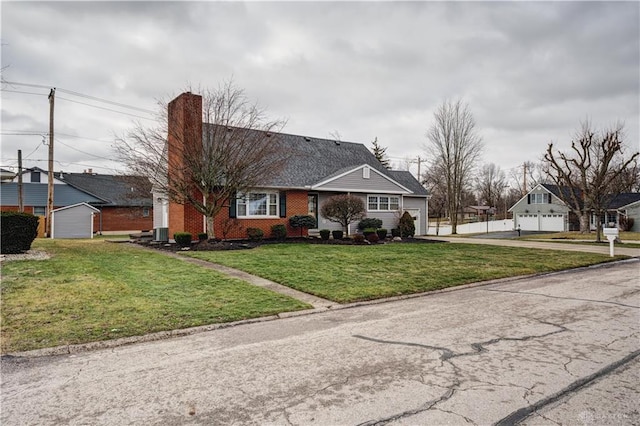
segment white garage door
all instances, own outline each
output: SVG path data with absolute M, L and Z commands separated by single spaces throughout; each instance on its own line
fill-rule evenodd
M 549 231 L 560 232 L 564 231 L 564 215 L 560 214 L 542 214 L 540 220 L 540 230 L 545 231 Z
M 521 230 L 538 231 L 539 229 L 538 214 L 519 214 L 518 217 L 518 224 Z

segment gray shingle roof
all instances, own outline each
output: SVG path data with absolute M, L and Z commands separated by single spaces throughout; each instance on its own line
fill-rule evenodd
M 304 188 L 318 183 L 330 177 L 353 168 L 366 164 L 411 190 L 418 195 L 427 195 L 427 191 L 423 188 L 410 172 L 387 170 L 363 144 L 342 141 L 338 143 L 334 140 L 279 133 L 278 138 L 283 145 L 285 150 L 291 155 L 283 172 L 269 182 L 264 182 L 264 185 L 287 188 Z M 203 132 L 207 131 L 205 123 Z
M 58 185 L 54 185 L 54 206 L 65 206 L 84 202 L 92 204 L 104 204 L 105 201 L 73 187 L 66 185 Z M 48 185 L 36 183 L 23 183 L 23 202 L 25 206 L 46 206 L 48 198 Z M 0 184 L 0 205 L 5 206 L 18 206 L 18 183 L 9 182 Z
M 141 193 L 138 185 L 133 184 L 131 180 L 140 178 L 132 176 L 109 175 L 81 173 L 66 173 L 62 174 L 56 174 L 57 178 L 74 187 L 107 201 L 106 205 L 113 206 L 152 206 L 151 187 L 149 183 L 148 193 Z

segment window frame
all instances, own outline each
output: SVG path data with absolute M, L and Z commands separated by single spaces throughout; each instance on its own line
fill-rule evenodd
M 400 196 L 396 195 L 380 194 L 367 194 L 367 211 L 376 212 L 394 212 L 400 210 Z M 372 199 L 375 199 L 375 202 L 372 202 Z M 382 199 L 386 199 L 386 201 L 382 201 Z M 394 204 L 397 208 L 393 208 Z M 385 206 L 387 208 L 380 208 Z M 371 207 L 375 204 L 374 208 Z
M 268 219 L 279 218 L 280 206 L 280 199 L 278 191 L 260 190 L 253 190 L 245 193 L 238 193 L 236 200 L 236 217 L 239 219 Z M 254 213 L 259 209 L 262 210 L 262 206 L 254 207 L 252 215 L 251 212 L 251 203 L 257 203 L 264 199 L 266 201 L 264 208 L 264 214 L 258 214 Z M 255 198 L 255 195 L 263 195 L 265 197 Z M 255 199 L 251 200 L 253 194 L 254 198 Z M 244 211 L 244 214 L 240 213 Z

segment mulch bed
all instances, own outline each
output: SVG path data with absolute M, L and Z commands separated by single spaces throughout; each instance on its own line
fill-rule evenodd
M 363 242 L 356 242 L 352 239 L 348 238 L 336 240 L 335 239 L 323 240 L 319 238 L 313 238 L 297 237 L 295 238 L 288 238 L 283 241 L 280 240 L 266 239 L 260 241 L 238 240 L 207 240 L 194 243 L 188 248 L 182 248 L 174 243 L 138 242 L 139 244 L 163 250 L 174 251 L 182 251 L 186 250 L 199 251 L 241 250 L 252 249 L 263 245 L 287 243 L 333 245 L 356 245 L 365 246 L 383 244 L 393 244 L 412 243 L 417 244 L 442 243 L 442 241 L 424 239 L 404 238 L 401 240 L 395 240 L 389 239 L 375 243 Z

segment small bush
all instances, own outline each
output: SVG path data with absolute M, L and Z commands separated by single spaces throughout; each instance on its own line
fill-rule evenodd
M 247 228 L 247 234 L 250 241 L 252 241 L 257 242 L 262 240 L 264 236 L 264 232 L 261 229 L 257 228 Z
M 287 230 L 285 225 L 281 224 L 276 224 L 271 227 L 271 237 L 277 240 L 278 240 L 282 241 L 286 239 L 287 235 Z
M 377 233 L 371 233 L 366 236 L 366 238 L 367 240 L 372 243 L 376 243 L 379 241 L 379 237 L 378 237 Z
M 182 247 L 190 247 L 192 239 L 192 234 L 187 232 L 178 232 L 174 234 L 174 239 L 179 246 Z
M 300 235 L 301 237 L 304 229 L 312 229 L 316 227 L 316 220 L 314 216 L 308 215 L 296 215 L 289 218 L 289 222 L 292 227 L 296 228 L 300 228 Z
M 399 221 L 399 226 L 401 237 L 413 237 L 415 233 L 415 225 L 413 217 L 407 212 L 404 212 Z
M 334 230 L 333 232 L 332 230 L 332 235 L 335 240 L 340 240 L 343 238 L 344 232 L 341 230 Z
M 388 231 L 386 230 L 388 229 L 380 228 L 382 229 L 378 229 L 376 232 L 379 239 L 382 240 L 386 239 Z
M 367 229 L 368 228 L 373 228 L 375 233 L 375 230 L 382 227 L 383 222 L 381 219 L 373 218 L 365 218 L 360 221 L 358 225 L 358 229 L 363 230 Z
M 376 229 L 374 228 L 364 228 L 362 232 L 365 236 L 365 237 L 371 234 L 375 234 L 376 233 Z
M 331 232 L 331 231 L 327 229 L 323 229 L 319 231 L 320 235 L 322 240 L 327 240 L 330 238 Z
M 401 233 L 399 229 L 397 228 L 393 228 L 391 231 L 392 238 L 393 237 L 400 237 L 401 235 Z
M 38 217 L 28 213 L 10 212 L 1 212 L 0 239 L 0 253 L 7 254 L 18 254 L 30 250 L 33 240 L 37 237 L 38 223 Z
M 630 231 L 633 227 L 634 223 L 634 218 L 631 218 L 627 216 L 620 216 L 620 228 L 621 230 L 626 232 Z
M 361 234 L 357 234 L 353 236 L 353 240 L 355 242 L 353 243 L 360 244 L 364 243 L 365 239 L 364 235 Z
M 206 241 L 208 238 L 208 234 L 206 233 L 198 233 L 198 240 L 201 241 Z

